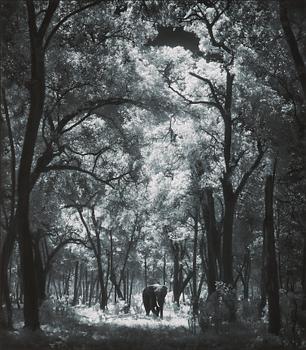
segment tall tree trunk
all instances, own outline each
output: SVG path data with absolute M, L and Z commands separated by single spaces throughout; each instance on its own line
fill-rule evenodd
M 193 276 L 193 271 L 190 271 L 184 279 L 182 262 L 185 252 L 185 248 L 182 242 L 171 242 L 171 245 L 173 257 L 173 299 L 177 306 L 180 306 L 180 297 L 181 295 L 184 291 L 189 282 Z
M 107 295 L 107 291 L 105 287 L 104 280 L 104 273 L 102 267 L 102 263 L 101 258 L 97 258 L 98 268 L 98 278 L 101 290 L 100 308 L 104 311 L 107 305 L 108 296 Z
M 16 215 L 16 223 L 19 241 L 24 293 L 24 321 L 25 327 L 34 330 L 39 328 L 38 297 L 37 292 L 37 285 L 33 252 L 32 237 L 30 230 L 29 214 L 30 208 L 31 176 L 31 171 L 39 126 L 42 118 L 45 98 L 45 53 L 43 45 L 43 40 L 51 21 L 52 17 L 58 6 L 60 0 L 54 0 L 47 9 L 41 25 L 38 30 L 36 19 L 35 6 L 33 0 L 26 0 L 28 16 L 28 24 L 30 40 L 31 71 L 30 90 L 30 105 L 21 154 L 17 182 L 17 191 L 18 197 Z
M 89 294 L 88 303 L 88 307 L 91 307 L 92 303 L 92 300 L 94 288 L 95 283 L 93 270 L 92 272 L 91 270 L 90 277 L 90 283 Z
M 74 282 L 74 292 L 73 296 L 72 305 L 73 306 L 77 305 L 78 301 L 78 282 L 79 266 L 79 261 L 77 260 L 75 265 Z
M 295 36 L 289 16 L 290 7 L 295 5 L 294 3 L 287 0 L 279 0 L 279 8 L 280 20 L 285 36 L 288 45 L 291 53 L 295 68 L 303 93 L 303 103 L 301 115 L 297 120 L 298 134 L 298 143 L 296 147 L 297 151 L 294 156 L 299 153 L 301 154 L 302 176 L 305 171 L 306 157 L 306 141 L 305 137 L 306 121 L 306 68 L 303 57 L 303 48 L 302 43 L 299 48 L 299 42 L 296 36 Z M 303 261 L 302 269 L 303 271 L 302 279 L 303 293 L 303 301 L 302 306 L 303 310 L 306 310 L 306 248 L 306 234 L 304 231 L 304 238 Z M 304 193 L 305 191 L 305 184 L 304 186 Z
M 132 292 L 133 288 L 134 277 L 134 273 L 131 274 L 130 285 L 129 292 L 128 303 L 129 309 L 131 305 Z
M 302 276 L 301 281 L 302 279 L 303 296 L 302 305 L 302 310 L 306 310 L 306 234 L 304 234 L 303 237 L 303 261 Z
M 280 330 L 281 324 L 279 298 L 278 272 L 277 265 L 275 249 L 274 224 L 273 211 L 273 196 L 274 178 L 271 174 L 266 177 L 265 190 L 265 210 L 264 229 L 264 233 L 266 237 L 267 269 L 267 291 L 269 307 L 269 332 L 278 335 Z
M 100 287 L 99 278 L 97 275 L 97 280 L 95 294 L 95 303 L 98 303 L 99 301 L 100 296 L 100 292 L 99 285 Z
M 166 253 L 164 253 L 163 258 L 163 285 L 166 285 L 166 278 L 167 274 L 166 269 Z
M 114 271 L 112 271 L 110 275 L 110 280 L 112 283 L 114 287 L 115 295 L 116 293 L 115 299 L 116 299 L 118 295 L 118 297 L 120 300 L 124 300 L 125 298 L 125 294 L 124 296 L 125 291 L 124 289 L 122 294 L 121 287 L 119 284 L 122 280 L 122 276 L 120 276 L 118 284 L 117 279 Z
M 16 154 L 12 130 L 8 106 L 6 98 L 5 89 L 1 88 L 1 106 L 3 105 L 7 134 L 9 142 L 10 152 L 11 157 L 10 162 L 10 178 L 11 182 L 10 209 L 6 236 L 0 233 L 0 325 L 10 328 L 12 327 L 12 311 L 9 286 L 7 271 L 11 255 L 14 247 L 14 243 L 16 238 L 15 221 L 16 179 Z M 0 124 L 0 197 L 3 201 L 2 175 L 5 173 L 2 170 L 2 151 L 4 136 L 4 125 L 2 115 L 2 111 L 1 109 Z M 6 312 L 3 313 L 2 302 L 5 304 Z M 7 225 L 0 225 L 0 231 L 3 226 Z M 1 203 L 4 207 L 4 203 Z
M 149 286 L 148 285 L 147 269 L 147 258 L 145 255 L 144 260 L 144 279 L 145 287 Z
M 258 306 L 258 319 L 262 318 L 264 313 L 264 309 L 266 305 L 267 285 L 267 265 L 266 267 L 267 259 L 266 239 L 265 230 L 263 226 L 263 236 L 262 253 L 261 270 L 260 291 L 260 300 Z
M 173 269 L 173 300 L 179 307 L 180 291 L 180 257 L 179 246 L 175 241 L 172 245 L 173 257 L 174 259 L 173 264 L 174 262 Z
M 304 97 L 305 102 L 306 100 L 306 69 L 303 58 L 301 54 L 298 46 L 298 42 L 291 27 L 291 25 L 288 14 L 288 8 L 290 8 L 290 0 L 279 0 L 279 9 L 281 25 L 282 25 L 286 40 L 290 49 L 290 50 L 298 77 L 303 91 Z
M 244 296 L 244 300 L 248 300 L 249 298 L 249 285 L 251 270 L 251 262 L 250 251 L 247 247 L 247 251 L 245 254 L 245 262 L 246 262 L 243 274 L 243 285 L 244 289 L 243 292 Z
M 36 276 L 37 284 L 37 293 L 38 297 L 39 305 L 45 300 L 46 296 L 46 290 L 45 292 L 46 284 L 46 272 L 44 271 L 43 264 L 39 247 L 39 239 L 35 239 L 33 242 L 34 256 L 34 260 Z
M 9 231 L 4 238 L 1 249 L 0 260 L 0 321 L 0 328 L 12 328 L 12 309 L 10 295 L 8 276 L 8 267 L 10 259 L 14 246 L 15 239 L 15 235 L 13 231 L 14 229 L 14 222 L 12 222 L 10 226 Z M 5 306 L 5 311 L 3 308 L 3 302 Z
M 223 234 L 223 250 L 222 261 L 223 267 L 222 271 L 223 275 L 223 281 L 229 285 L 233 285 L 233 262 L 232 247 L 233 227 L 235 208 L 235 202 L 233 190 L 231 181 L 229 178 L 225 178 L 222 183 L 223 187 L 224 205 L 224 211 Z
M 20 247 L 22 275 L 23 275 L 24 299 L 24 317 L 25 327 L 29 328 L 33 330 L 39 328 L 37 285 L 32 244 L 32 237 L 29 224 L 30 195 L 31 187 L 30 183 L 31 169 L 38 130 L 42 114 L 45 95 L 44 54 L 42 47 L 42 43 L 31 33 L 31 77 L 30 100 L 30 109 L 23 145 L 18 176 L 18 184 L 17 188 L 18 196 L 16 220 Z
M 127 296 L 128 294 L 127 290 L 128 286 L 128 271 L 127 271 L 123 274 L 121 275 L 124 276 L 120 279 L 123 281 L 123 292 L 124 300 L 127 300 Z
M 206 231 L 207 249 L 207 275 L 208 295 L 210 295 L 217 289 L 215 284 L 218 279 L 218 272 L 217 263 L 218 257 L 220 253 L 220 236 L 217 229 L 216 224 L 214 201 L 213 194 L 211 189 L 207 188 L 204 192 L 202 198 L 202 214 L 205 224 Z
M 197 262 L 198 242 L 198 212 L 196 216 L 194 219 L 194 233 L 193 254 L 193 266 L 192 270 L 193 274 L 192 283 L 193 295 L 193 299 L 192 304 L 193 308 L 192 313 L 193 311 L 193 315 L 197 315 L 199 306 L 198 300 L 197 279 Z
M 223 237 L 222 267 L 222 278 L 225 283 L 229 285 L 233 285 L 233 267 L 232 244 L 234 213 L 234 194 L 232 182 L 232 114 L 231 110 L 232 102 L 232 92 L 234 77 L 227 69 L 226 74 L 226 84 L 224 108 L 221 114 L 222 114 L 224 125 L 224 148 L 223 153 L 225 165 L 225 171 L 223 175 L 222 182 L 224 205 Z
M 68 297 L 69 299 L 69 288 L 70 284 L 71 272 L 71 268 L 69 268 L 67 275 L 66 277 L 64 273 L 64 278 L 64 295 Z M 87 293 L 88 295 L 88 292 Z
M 8 321 L 5 315 L 3 308 L 3 300 L 4 290 L 8 287 L 5 283 L 6 278 L 4 274 L 8 272 L 4 265 L 4 246 L 6 237 L 3 231 L 3 226 L 1 221 L 0 223 L 0 328 L 8 328 Z M 4 120 L 2 116 L 2 108 L 0 108 L 0 205 L 4 207 L 3 182 L 3 177 L 2 179 L 4 173 L 3 168 L 3 162 L 4 128 Z M 1 107 L 3 103 L 2 98 L 2 91 L 0 96 L 1 102 Z
M 84 304 L 86 304 L 88 300 L 89 283 L 88 282 L 88 271 L 87 267 L 85 267 L 84 282 Z

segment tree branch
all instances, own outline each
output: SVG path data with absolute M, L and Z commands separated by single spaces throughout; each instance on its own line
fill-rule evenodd
M 182 293 L 186 287 L 193 276 L 193 271 L 190 271 L 183 282 L 181 286 L 180 291 Z
M 249 178 L 255 170 L 259 165 L 265 152 L 265 150 L 263 149 L 261 144 L 259 140 L 257 144 L 258 149 L 258 153 L 259 152 L 255 160 L 251 166 L 248 171 L 245 172 L 238 186 L 234 192 L 234 195 L 236 199 L 237 200 L 247 182 Z
M 59 243 L 52 251 L 50 254 L 48 254 L 46 262 L 44 271 L 47 272 L 48 272 L 51 266 L 51 263 L 55 256 L 59 251 L 61 249 L 66 245 L 70 243 L 81 244 L 83 245 L 85 243 L 81 240 L 76 238 L 67 238 Z
M 191 72 L 189 72 L 190 75 L 206 83 L 209 87 L 215 102 L 214 103 L 220 112 L 223 117 L 225 113 L 225 112 L 223 107 L 217 95 L 217 93 L 214 86 L 210 80 L 195 73 Z
M 26 0 L 27 9 L 28 15 L 28 21 L 30 32 L 31 41 L 33 38 L 33 36 L 37 34 L 36 18 L 35 9 L 34 5 L 33 0 Z
M 11 197 L 10 216 L 10 220 L 12 220 L 14 215 L 15 206 L 16 188 L 16 154 L 13 136 L 8 108 L 6 96 L 4 88 L 2 88 L 2 96 L 4 111 L 5 118 L 7 126 L 9 140 L 11 156 Z
M 89 175 L 97 181 L 107 185 L 111 187 L 111 188 L 115 188 L 114 187 L 111 183 L 113 181 L 119 180 L 125 176 L 130 174 L 130 171 L 121 174 L 117 176 L 110 177 L 107 179 L 103 179 L 98 176 L 92 172 L 85 169 L 83 169 L 77 166 L 62 164 L 53 164 L 55 165 L 48 166 L 44 168 L 43 172 L 56 171 L 75 171 Z
M 210 23 L 206 16 L 199 5 L 197 5 L 197 7 L 202 16 L 197 16 L 201 19 L 202 19 L 205 24 L 208 31 L 209 35 L 212 45 L 218 48 L 222 49 L 228 53 L 232 53 L 229 47 L 224 44 L 226 43 L 218 41 L 217 41 L 214 35 L 213 31 L 213 27 L 214 25 L 217 21 L 220 18 L 221 14 L 225 12 L 228 7 L 230 2 L 228 0 L 226 8 L 224 9 L 222 13 L 221 13 L 217 14 L 216 18 Z
M 35 167 L 32 173 L 31 174 L 30 182 L 31 186 L 31 190 L 34 187 L 41 173 L 45 171 L 45 169 L 49 163 L 53 160 L 55 153 L 54 155 L 53 149 L 51 143 L 49 143 L 43 153 L 37 160 Z
M 89 175 L 97 181 L 105 184 L 113 188 L 115 187 L 111 185 L 108 180 L 106 180 L 102 179 L 95 174 L 90 171 L 81 168 L 77 166 L 67 165 L 62 165 L 58 164 L 56 165 L 46 166 L 43 172 L 56 171 L 75 171 Z
M 81 209 L 77 206 L 74 208 L 76 208 L 80 217 L 82 223 L 86 231 L 87 236 L 93 250 L 96 257 L 98 256 L 98 253 L 95 245 L 91 236 L 91 233 L 87 224 L 82 213 Z
M 306 68 L 301 54 L 293 31 L 291 27 L 288 15 L 288 0 L 279 0 L 279 6 L 280 20 L 286 39 L 288 46 L 289 46 L 294 63 L 297 74 L 299 78 L 300 84 L 301 84 L 304 96 L 304 100 L 306 101 Z
M 59 4 L 59 0 L 49 0 L 49 4 L 42 22 L 38 31 L 38 35 L 40 38 L 41 41 L 44 37 L 49 26 L 53 16 Z
M 96 109 L 109 105 L 119 105 L 127 103 L 136 104 L 134 105 L 140 104 L 135 101 L 127 98 L 109 98 L 107 99 L 102 99 L 91 101 L 87 101 L 84 105 L 84 106 L 79 108 L 75 111 L 67 115 L 66 115 L 59 121 L 56 129 L 57 133 L 61 134 L 71 130 L 72 127 L 74 127 L 79 124 L 79 123 L 73 126 L 66 129 L 63 128 L 74 118 L 78 115 L 82 113 L 87 113 L 86 117 L 89 117 Z M 81 120 L 84 121 L 84 118 Z
M 61 19 L 53 28 L 47 38 L 45 42 L 44 49 L 46 50 L 49 45 L 52 38 L 60 27 L 63 24 L 70 18 L 75 15 L 85 10 L 98 4 L 102 2 L 102 0 L 97 0 L 90 3 L 73 11 Z

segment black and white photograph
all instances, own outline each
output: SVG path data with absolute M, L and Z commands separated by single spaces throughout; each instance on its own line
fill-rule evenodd
M 306 0 L 0 0 L 0 350 L 306 350 Z

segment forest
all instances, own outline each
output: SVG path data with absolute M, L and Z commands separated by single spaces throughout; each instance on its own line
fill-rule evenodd
M 0 349 L 28 349 L 208 349 L 306 349 L 306 52 L 306 0 L 0 0 L 1 80 L 0 149 Z

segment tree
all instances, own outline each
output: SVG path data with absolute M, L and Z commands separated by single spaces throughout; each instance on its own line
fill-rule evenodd
M 275 250 L 274 226 L 273 211 L 273 175 L 269 175 L 266 179 L 265 190 L 265 208 L 264 231 L 265 238 L 266 270 L 266 278 L 267 290 L 269 306 L 269 331 L 274 334 L 278 335 L 281 327 L 280 315 L 279 296 L 278 273 Z
M 295 111 L 296 126 L 298 130 L 297 145 L 297 152 L 300 153 L 301 160 L 300 164 L 305 164 L 306 155 L 305 152 L 305 119 L 306 114 L 305 110 L 306 92 L 306 68 L 304 62 L 305 57 L 303 57 L 302 52 L 303 47 L 300 47 L 292 26 L 290 19 L 290 13 L 293 18 L 297 18 L 298 25 L 303 28 L 303 22 L 300 17 L 300 9 L 304 10 L 302 4 L 291 4 L 286 0 L 279 0 L 279 11 L 280 21 L 292 58 L 294 64 L 295 70 L 302 92 L 303 100 L 299 114 Z M 306 309 L 306 288 L 305 277 L 306 245 L 306 236 L 303 232 L 304 247 L 303 254 L 303 271 L 302 276 L 303 296 L 303 309 Z M 305 166 L 303 165 L 299 171 L 305 177 Z M 305 183 L 302 190 L 305 192 Z M 305 232 L 305 224 L 303 229 L 301 230 Z M 303 205 L 305 205 L 305 199 Z
M 89 86 L 90 76 L 80 74 L 81 80 L 85 78 L 81 83 L 73 84 L 67 88 L 61 85 L 53 73 L 57 67 L 52 57 L 56 50 L 56 45 L 64 45 L 66 49 L 74 45 L 73 54 L 77 55 L 82 52 L 81 46 L 87 41 L 92 40 L 92 47 L 98 47 L 96 40 L 103 43 L 119 33 L 109 27 L 104 29 L 109 35 L 102 38 L 102 34 L 94 38 L 87 37 L 80 40 L 78 50 L 73 39 L 70 43 L 66 40 L 70 36 L 71 22 L 76 30 L 80 18 L 79 14 L 84 11 L 88 11 L 95 6 L 102 11 L 106 9 L 110 23 L 121 25 L 125 20 L 127 24 L 126 16 L 117 17 L 117 21 L 112 21 L 110 18 L 115 6 L 104 4 L 100 1 L 91 1 L 84 4 L 68 4 L 62 3 L 58 0 L 50 0 L 47 6 L 28 0 L 25 4 L 28 15 L 28 29 L 30 41 L 29 52 L 23 52 L 29 65 L 26 72 L 31 68 L 31 78 L 26 85 L 30 92 L 30 98 L 27 102 L 29 106 L 29 112 L 26 123 L 18 169 L 17 188 L 18 197 L 16 215 L 16 227 L 20 240 L 21 263 L 23 270 L 24 282 L 25 304 L 24 310 L 26 327 L 32 329 L 39 327 L 37 301 L 35 284 L 34 267 L 29 217 L 30 203 L 30 194 L 34 186 L 40 178 L 42 173 L 57 170 L 81 171 L 88 174 L 85 170 L 70 164 L 50 164 L 57 157 L 63 155 L 66 148 L 60 145 L 67 132 L 73 129 L 98 110 L 106 106 L 117 106 L 130 100 L 120 96 L 126 93 L 126 87 L 119 87 L 116 92 L 112 91 L 116 97 L 104 92 L 105 98 L 97 97 L 99 88 L 86 89 L 86 95 L 80 100 L 75 109 L 72 108 L 71 97 L 77 98 L 82 86 Z M 66 77 L 72 78 L 79 61 L 66 60 L 66 65 L 59 64 L 58 68 L 62 69 L 60 75 L 68 73 Z M 101 19 L 92 12 L 88 26 L 93 26 Z M 70 50 L 63 50 L 64 56 Z M 20 52 L 15 52 L 14 60 Z M 20 9 L 24 10 L 24 5 L 20 5 Z M 22 21 L 23 29 L 26 25 Z M 108 52 L 112 51 L 109 45 Z M 57 113 L 62 116 L 58 119 Z M 115 107 L 112 112 L 117 112 Z M 114 85 L 109 81 L 109 85 Z M 73 17 L 74 21 L 70 22 Z

